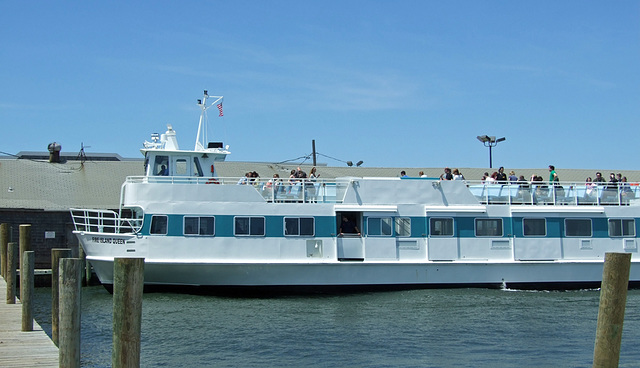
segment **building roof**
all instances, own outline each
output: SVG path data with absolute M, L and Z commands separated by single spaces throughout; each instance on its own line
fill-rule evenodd
M 142 159 L 115 161 L 95 159 L 89 156 L 87 161 L 68 159 L 62 163 L 50 163 L 46 160 L 30 159 L 21 159 L 13 158 L 0 158 L 0 208 L 54 211 L 66 211 L 71 207 L 103 209 L 118 209 L 121 186 L 127 176 L 141 176 L 144 171 L 144 163 Z M 410 176 L 417 177 L 421 170 L 429 177 L 438 178 L 444 168 L 417 168 L 403 167 L 389 168 L 334 166 L 317 165 L 320 178 L 332 179 L 338 177 L 352 176 L 357 177 L 398 177 L 403 170 Z M 242 162 L 226 161 L 215 164 L 220 177 L 241 177 L 247 172 L 257 171 L 261 178 L 271 178 L 276 172 L 282 177 L 288 177 L 290 170 L 300 167 L 308 173 L 312 165 L 282 164 L 259 162 Z M 557 168 L 561 181 L 583 182 L 587 176 L 594 177 L 597 171 L 602 172 L 604 177 L 608 178 L 611 172 L 620 172 L 631 182 L 640 182 L 640 171 L 626 171 L 606 169 L 567 169 Z M 547 181 L 549 169 L 545 168 L 524 169 L 506 168 L 506 173 L 512 170 L 528 179 L 534 174 L 540 175 Z M 467 180 L 480 180 L 484 172 L 490 173 L 498 169 L 476 168 L 459 168 Z

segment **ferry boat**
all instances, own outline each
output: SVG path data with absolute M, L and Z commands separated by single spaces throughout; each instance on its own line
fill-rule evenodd
M 231 153 L 221 142 L 206 142 L 207 109 L 220 104 L 223 96 L 208 96 L 205 90 L 204 98 L 197 101 L 201 111 L 195 148 L 188 150 L 179 149 L 175 132 L 171 127 L 162 135 L 154 134 L 141 150 L 145 158 L 145 175 L 126 178 L 122 186 L 119 211 L 71 208 L 76 235 L 101 282 L 108 287 L 113 284 L 113 261 L 119 257 L 141 257 L 145 259 L 144 285 L 193 286 L 220 288 L 311 290 L 333 288 L 367 289 L 376 288 L 483 287 L 533 288 L 537 289 L 599 287 L 602 277 L 605 252 L 627 252 L 632 254 L 630 285 L 640 283 L 640 259 L 638 255 L 638 224 L 640 220 L 640 202 L 637 185 L 593 185 L 589 183 L 490 183 L 422 178 L 339 177 L 334 180 L 307 178 L 260 179 L 219 177 L 215 165 Z

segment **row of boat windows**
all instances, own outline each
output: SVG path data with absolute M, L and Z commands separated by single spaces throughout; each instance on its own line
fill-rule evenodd
M 593 233 L 592 223 L 591 219 L 564 219 L 564 235 L 567 237 L 591 237 Z M 635 237 L 635 219 L 608 219 L 608 233 L 610 237 Z M 503 236 L 503 220 L 499 218 L 497 219 L 475 219 L 475 236 Z M 523 232 L 523 236 L 540 237 L 547 235 L 547 219 L 543 218 L 522 218 Z M 454 222 L 453 218 L 430 218 L 431 236 L 454 236 Z
M 211 216 L 185 216 L 183 230 L 184 235 L 191 236 L 215 236 L 215 217 Z M 239 236 L 265 236 L 265 217 L 254 217 L 236 216 L 234 219 L 234 235 Z M 315 227 L 315 219 L 312 217 L 284 217 L 284 236 L 313 236 Z M 150 234 L 159 235 L 166 235 L 168 228 L 168 217 L 165 215 L 153 215 L 151 223 Z
M 367 236 L 392 236 L 407 237 L 411 236 L 411 218 L 405 217 L 368 217 L 366 232 Z M 183 233 L 188 236 L 215 236 L 215 216 L 184 216 Z M 234 236 L 265 236 L 265 217 L 237 216 L 234 219 Z M 283 235 L 288 236 L 315 236 L 315 219 L 311 217 L 284 217 L 283 222 Z M 503 218 L 477 218 L 475 222 L 475 237 L 499 237 L 504 235 Z M 592 219 L 564 219 L 564 236 L 569 237 L 591 237 L 593 233 Z M 636 233 L 635 219 L 608 219 L 608 233 L 610 237 L 635 237 Z M 429 218 L 430 236 L 453 237 L 455 233 L 454 226 L 454 218 Z M 523 233 L 524 237 L 542 237 L 547 235 L 547 218 L 522 218 Z M 159 235 L 166 235 L 168 227 L 168 217 L 164 215 L 152 215 L 150 234 Z

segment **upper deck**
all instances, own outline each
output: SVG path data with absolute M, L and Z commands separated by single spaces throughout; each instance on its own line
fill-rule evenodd
M 349 202 L 348 197 L 349 188 L 360 188 L 360 191 L 380 191 L 369 195 L 384 195 L 388 203 L 393 203 L 394 197 L 385 192 L 394 187 L 428 191 L 440 191 L 442 186 L 458 184 L 465 186 L 476 201 L 469 201 L 469 195 L 464 195 L 463 204 L 504 205 L 600 205 L 624 206 L 637 204 L 640 197 L 640 185 L 636 183 L 622 183 L 618 185 L 606 183 L 599 185 L 574 182 L 561 182 L 551 185 L 542 182 L 534 184 L 502 183 L 484 183 L 480 181 L 450 182 L 424 178 L 369 178 L 349 177 L 332 180 L 320 179 L 313 180 L 305 179 L 249 179 L 234 177 L 213 178 L 176 176 L 136 176 L 127 178 L 125 184 L 174 184 L 240 186 L 254 190 L 241 189 L 246 193 L 257 193 L 259 197 L 251 194 L 251 198 L 261 198 L 262 201 L 270 203 L 340 203 Z M 448 194 L 449 198 L 443 203 L 460 204 L 453 196 L 463 197 L 464 192 L 458 191 Z M 403 182 L 412 182 L 420 185 L 408 186 L 399 184 Z M 365 183 L 378 183 L 377 186 L 364 186 Z M 417 196 L 412 203 L 421 203 Z M 396 194 L 401 197 L 401 193 Z

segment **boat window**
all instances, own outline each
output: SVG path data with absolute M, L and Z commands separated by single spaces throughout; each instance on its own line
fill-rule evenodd
M 523 221 L 523 232 L 524 236 L 546 236 L 546 219 L 542 218 L 524 218 Z
M 619 237 L 624 236 L 635 237 L 635 219 L 609 219 L 609 237 Z
M 284 232 L 285 236 L 314 236 L 314 218 L 306 218 L 288 217 L 284 219 Z
M 454 225 L 453 218 L 430 218 L 430 236 L 454 236 Z
M 396 235 L 399 236 L 403 237 L 407 237 L 411 236 L 411 219 L 407 217 L 399 217 L 395 218 L 395 227 Z
M 215 218 L 208 216 L 199 217 L 195 216 L 184 216 L 184 234 L 187 235 L 213 236 L 215 231 Z
M 565 219 L 565 236 L 570 237 L 592 237 L 592 227 L 590 219 Z
M 150 229 L 150 234 L 162 235 L 166 235 L 167 233 L 167 225 L 168 219 L 166 215 L 153 215 L 152 217 Z
M 199 161 L 198 157 L 194 157 L 193 160 L 194 164 L 194 168 L 193 172 L 198 174 L 197 175 L 197 176 L 202 177 L 204 176 L 201 165 Z
M 234 234 L 237 236 L 265 236 L 265 217 L 241 217 L 239 216 L 234 218 Z
M 476 236 L 503 236 L 503 230 L 502 219 L 475 219 L 475 225 L 476 227 L 475 232 Z
M 155 156 L 154 164 L 153 167 L 153 171 L 154 175 L 163 176 L 168 176 L 169 174 L 169 163 L 168 156 Z
M 180 158 L 175 160 L 174 174 L 172 175 L 177 176 L 183 176 L 188 175 L 188 173 L 187 160 L 183 158 Z
M 367 221 L 367 234 L 373 236 L 392 236 L 392 221 L 391 217 L 377 218 L 379 217 L 369 217 Z
M 120 217 L 124 220 L 120 225 L 121 227 L 120 232 L 128 232 L 128 230 L 135 232 L 139 232 L 143 224 L 144 214 L 144 210 L 140 207 L 134 206 L 132 207 L 125 207 L 121 209 L 120 213 Z

